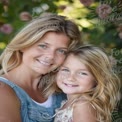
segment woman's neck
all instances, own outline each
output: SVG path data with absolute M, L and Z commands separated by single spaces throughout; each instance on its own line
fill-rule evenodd
M 28 71 L 26 70 L 20 70 L 22 69 L 18 67 L 10 71 L 6 74 L 3 75 L 4 77 L 18 85 L 22 87 L 27 87 L 29 90 L 29 88 L 32 89 L 37 89 L 38 87 L 39 81 L 40 83 L 41 75 L 40 76 L 34 75 Z
M 2 76 L 14 83 L 20 87 L 25 91 L 26 91 L 29 96 L 34 100 L 41 103 L 45 102 L 47 99 L 48 98 L 45 98 L 42 91 L 41 92 L 41 88 L 38 88 L 38 83 L 39 85 L 40 79 L 42 77 L 39 77 L 35 78 L 37 77 L 32 78 L 31 76 L 29 77 L 26 75 L 27 76 L 23 75 L 21 77 L 21 74 L 18 74 L 16 71 L 16 74 L 13 70 L 9 72 L 7 73 L 9 74 L 5 74 Z

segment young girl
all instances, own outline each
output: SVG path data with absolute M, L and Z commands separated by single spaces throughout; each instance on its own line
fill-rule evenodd
M 108 57 L 104 51 L 98 47 L 88 45 L 80 47 L 79 48 L 72 52 L 70 52 L 64 63 L 60 69 L 57 75 L 56 80 L 58 86 L 63 92 L 67 94 L 68 101 L 63 101 L 61 108 L 60 108 L 56 110 L 56 114 L 54 122 L 111 122 L 111 114 L 113 110 L 117 104 L 117 102 L 119 99 L 120 84 L 120 80 L 118 78 L 114 73 L 112 70 L 112 67 Z

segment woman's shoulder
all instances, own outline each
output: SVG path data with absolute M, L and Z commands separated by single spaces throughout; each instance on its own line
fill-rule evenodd
M 66 94 L 62 93 L 55 93 L 56 98 L 62 100 L 68 99 L 67 98 Z
M 17 106 L 15 105 L 19 106 L 20 103 L 18 97 L 17 98 L 16 94 L 12 88 L 7 84 L 3 82 L 0 82 L 0 96 L 1 100 L 0 101 L 0 105 L 1 107 L 0 108 L 2 109 L 2 106 L 6 105 L 6 106 L 10 105 L 14 105 Z
M 6 121 L 11 120 L 13 121 L 16 120 L 19 122 L 18 119 L 20 118 L 19 114 L 20 106 L 20 102 L 14 91 L 9 85 L 5 83 L 0 81 L 0 114 Z
M 62 102 L 63 101 L 67 99 L 66 94 L 62 93 L 55 93 L 53 96 L 53 104 L 56 104 L 53 106 L 56 106 L 56 108 L 60 107 Z
M 13 82 L 7 79 L 8 78 L 0 77 L 0 83 L 5 85 L 2 85 L 7 87 L 5 88 L 10 90 L 11 88 L 11 90 L 15 95 L 16 93 L 16 96 L 20 99 L 29 99 L 29 96 L 24 89 L 23 89 L 19 86 Z
M 13 99 L 17 99 L 17 98 L 16 94 L 11 86 L 5 83 L 0 80 L 0 96 L 1 100 L 0 101 L 3 100 L 5 101 L 5 99 L 7 100 L 8 98 L 8 102 L 11 98 Z M 3 97 L 4 99 L 2 99 Z

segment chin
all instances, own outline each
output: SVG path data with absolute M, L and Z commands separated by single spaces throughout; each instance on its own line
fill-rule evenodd
M 43 75 L 47 74 L 49 72 L 45 71 L 37 71 L 38 74 Z
M 74 94 L 71 92 L 63 90 L 64 93 L 67 94 Z
M 49 73 L 50 72 L 42 72 L 41 75 L 45 75 Z

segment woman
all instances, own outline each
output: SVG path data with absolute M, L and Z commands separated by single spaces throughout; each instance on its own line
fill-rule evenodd
M 0 96 L 1 100 L 0 101 L 0 121 L 21 122 L 53 122 L 53 117 L 55 109 L 60 106 L 60 102 L 66 97 L 60 94 L 54 95 L 47 97 L 46 92 L 50 90 L 51 87 L 48 79 L 49 75 L 44 77 L 44 75 L 49 73 L 57 69 L 63 62 L 69 49 L 71 49 L 79 43 L 80 37 L 80 32 L 77 27 L 75 23 L 70 20 L 67 20 L 65 17 L 54 14 L 43 14 L 42 16 L 34 19 L 18 33 L 15 37 L 8 45 L 0 57 L 0 63 L 2 67 L 0 81 L 1 81 Z

